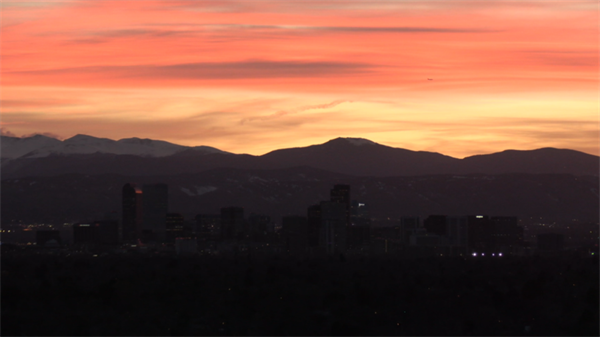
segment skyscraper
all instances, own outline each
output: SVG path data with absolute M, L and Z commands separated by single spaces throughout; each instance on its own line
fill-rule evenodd
M 189 234 L 184 232 L 184 218 L 181 214 L 177 213 L 167 213 L 166 218 L 166 241 L 171 243 L 175 242 L 175 238 L 179 238 L 184 236 L 184 234 Z
M 226 207 L 221 209 L 221 240 L 227 240 L 238 239 L 242 237 L 244 232 L 244 209 L 240 207 Z
M 142 227 L 147 237 L 151 240 L 164 241 L 166 228 L 166 218 L 168 211 L 168 185 L 164 184 L 145 184 L 143 187 L 143 222 Z
M 342 253 L 346 251 L 347 245 L 347 241 L 346 208 L 344 204 L 331 201 L 324 201 L 320 203 L 321 213 L 321 222 L 319 243 L 326 253 Z
M 330 201 L 338 203 L 343 204 L 345 208 L 345 222 L 346 226 L 350 226 L 350 211 L 351 207 L 350 190 L 350 185 L 340 184 L 336 184 L 330 192 Z
M 307 227 L 308 247 L 315 248 L 319 246 L 319 242 L 321 223 L 322 222 L 321 215 L 321 205 L 319 204 L 308 207 L 307 212 Z
M 352 201 L 351 214 L 351 222 L 348 228 L 347 238 L 348 242 L 348 248 L 357 250 L 365 248 L 370 244 L 370 234 L 371 220 L 367 205 L 354 200 Z
M 121 229 L 122 237 L 125 242 L 134 241 L 138 238 L 140 233 L 143 213 L 142 212 L 142 191 L 134 185 L 136 184 L 128 183 L 122 187 L 122 222 Z

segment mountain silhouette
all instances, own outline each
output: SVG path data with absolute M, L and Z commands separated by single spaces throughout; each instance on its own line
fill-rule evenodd
M 87 148 L 83 154 L 59 152 L 40 157 L 25 156 L 3 161 L 2 166 L 3 179 L 30 176 L 49 176 L 70 173 L 93 174 L 158 175 L 197 173 L 219 168 L 254 169 L 279 169 L 303 166 L 356 176 L 407 176 L 441 174 L 505 174 L 509 173 L 599 175 L 599 157 L 572 150 L 548 148 L 533 150 L 509 150 L 497 153 L 473 156 L 459 159 L 433 152 L 415 151 L 381 145 L 365 139 L 355 138 L 336 138 L 325 143 L 311 146 L 276 150 L 260 156 L 227 153 L 210 147 L 184 147 L 170 155 L 155 156 L 149 155 L 147 150 L 141 155 L 119 153 L 120 149 L 115 149 L 123 140 L 111 144 L 114 153 L 98 151 L 91 153 Z M 160 144 L 160 140 L 150 144 Z

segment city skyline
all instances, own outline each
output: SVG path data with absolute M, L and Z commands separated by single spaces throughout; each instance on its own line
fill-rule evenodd
M 155 1 L 133 2 L 88 1 L 2 2 L 2 134 L 19 136 L 47 132 L 64 139 L 80 134 L 117 139 L 132 137 L 159 139 L 182 145 L 210 145 L 227 152 L 261 154 L 276 149 L 320 144 L 337 137 L 360 137 L 393 147 L 438 152 L 457 157 L 515 149 L 521 150 L 548 147 L 567 148 L 598 155 L 598 15 L 596 2 L 494 1 L 478 3 L 424 1 L 370 2 L 348 0 L 319 2 L 247 1 Z

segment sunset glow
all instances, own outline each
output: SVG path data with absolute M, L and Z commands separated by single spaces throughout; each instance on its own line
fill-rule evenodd
M 117 139 L 133 137 L 159 139 L 182 145 L 209 145 L 225 151 L 258 155 L 280 148 L 307 146 L 338 137 L 360 137 L 393 147 L 438 152 L 459 158 L 509 149 L 568 148 L 599 155 L 599 14 L 597 1 L 353 1 L 215 0 L 147 1 L 8 1 L 2 1 L 1 66 L 1 133 L 18 136 L 48 132 L 62 139 L 81 134 Z

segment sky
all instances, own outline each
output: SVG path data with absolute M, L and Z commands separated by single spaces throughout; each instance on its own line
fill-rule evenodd
M 3 135 L 25 136 L 40 133 L 67 139 L 79 133 L 118 140 L 133 137 L 157 139 L 188 146 L 207 145 L 231 152 L 259 155 L 276 149 L 320 144 L 337 137 L 358 137 L 409 150 L 438 152 L 458 158 L 513 149 L 525 150 L 546 147 L 567 148 L 600 155 L 599 5 L 597 1 L 505 0 L 474 1 L 366 0 L 286 0 L 30 1 L 4 0 L 1 4 L 0 63 L 1 70 L 0 125 Z

